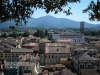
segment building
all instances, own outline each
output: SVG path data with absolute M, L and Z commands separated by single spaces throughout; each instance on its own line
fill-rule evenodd
M 9 62 L 5 60 L 5 67 L 4 71 L 5 75 L 6 75 L 10 74 L 8 75 L 28 75 L 26 74 L 31 75 L 37 75 L 38 73 L 38 68 L 40 67 L 39 63 L 40 59 L 38 55 L 38 53 L 36 56 L 27 54 L 28 55 L 19 55 L 18 62 Z M 8 73 L 8 74 L 7 74 L 7 73 Z
M 21 55 L 27 55 L 25 54 L 35 55 L 34 50 L 32 49 L 19 48 L 15 48 L 11 50 L 0 51 L 0 59 L 1 59 L 9 61 L 17 61 L 20 54 Z
M 54 65 L 46 65 L 44 69 L 42 69 L 42 72 L 41 70 L 40 75 L 77 75 L 77 74 L 72 72 L 70 69 L 66 69 L 66 67 L 64 65 L 60 64 L 56 64 Z
M 80 23 L 80 32 L 83 36 L 84 34 L 84 22 L 82 20 Z
M 36 75 L 36 70 L 35 72 L 36 67 L 36 63 L 28 62 L 5 62 L 5 67 L 4 71 L 5 69 L 4 74 L 7 75 L 23 75 L 27 73 L 30 73 L 32 75 Z
M 67 40 L 65 39 L 70 39 L 74 40 L 74 43 L 84 43 L 85 42 L 84 37 L 84 22 L 80 22 L 80 32 L 58 32 L 60 33 L 57 32 L 53 33 L 49 33 L 49 37 L 53 38 L 56 43 L 56 39 Z
M 40 43 L 39 46 L 40 59 L 40 63 L 42 66 L 49 65 L 60 64 L 60 58 L 72 57 L 71 56 L 71 50 L 70 46 L 65 44 L 51 43 Z
M 53 42 L 45 38 L 32 37 L 25 37 L 22 42 L 24 43 L 22 44 L 33 43 L 50 43 Z
M 55 42 L 59 44 L 61 44 L 70 45 L 71 47 L 71 51 L 73 51 L 74 45 L 74 40 L 70 39 L 65 40 L 57 39 Z
M 66 68 L 71 68 L 72 66 L 72 57 L 68 58 L 60 58 L 60 64 L 62 64 L 66 66 L 68 67 Z
M 38 49 L 38 45 L 40 44 L 37 43 L 30 43 L 22 45 L 22 48 L 33 49 L 31 48 L 35 49 Z
M 99 39 L 100 41 L 100 38 L 97 36 L 85 36 L 85 42 L 90 43 L 97 43 L 99 41 L 100 42 Z
M 84 37 L 81 33 L 77 32 L 63 32 L 59 33 L 55 33 L 49 34 L 51 37 L 52 38 L 55 40 L 56 43 L 56 39 L 58 39 L 65 40 L 70 39 L 74 40 L 74 43 L 84 43 Z
M 76 51 L 72 59 L 74 68 L 77 73 L 80 74 L 81 71 L 79 70 L 86 69 L 93 69 L 97 70 L 99 65 L 99 59 L 95 57 L 92 56 L 90 51 L 85 51 L 87 52 L 81 51 L 77 52 L 76 54 Z
M 80 70 L 80 75 L 100 75 L 100 73 L 94 69 L 84 69 Z
M 74 40 L 70 39 L 64 40 L 58 39 L 54 42 L 59 43 L 61 43 L 68 44 L 72 46 L 73 46 Z

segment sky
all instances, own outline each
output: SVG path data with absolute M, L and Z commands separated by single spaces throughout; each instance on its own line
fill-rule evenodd
M 87 7 L 90 3 L 91 1 L 95 1 L 95 2 L 98 0 L 81 0 L 80 4 L 79 2 L 77 3 L 72 3 L 74 4 L 70 3 L 68 6 L 70 6 L 71 8 L 72 15 L 66 16 L 66 14 L 62 12 L 57 13 L 59 14 L 54 14 L 54 12 L 51 13 L 51 12 L 48 14 L 44 11 L 46 10 L 40 9 L 35 10 L 33 15 L 32 16 L 33 18 L 37 18 L 42 17 L 47 15 L 50 15 L 57 18 L 66 18 L 71 20 L 78 21 L 78 22 L 82 21 L 93 24 L 100 24 L 100 22 L 96 21 L 91 21 L 90 22 L 88 13 L 82 13 L 82 9 L 83 11 L 86 7 L 87 9 Z M 66 9 L 67 7 L 67 6 L 65 7 Z

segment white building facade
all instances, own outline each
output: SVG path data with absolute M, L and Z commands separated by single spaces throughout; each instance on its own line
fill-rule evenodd
M 65 40 L 70 39 L 74 40 L 74 43 L 84 43 L 84 37 L 81 33 L 77 33 L 73 32 L 75 33 L 71 32 L 69 33 L 65 32 L 67 33 L 60 33 L 56 34 L 58 33 L 54 34 L 56 33 L 50 34 L 51 38 L 55 39 L 54 40 L 58 39 Z

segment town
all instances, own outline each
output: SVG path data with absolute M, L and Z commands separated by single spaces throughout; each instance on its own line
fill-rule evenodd
M 4 36 L 0 38 L 0 75 L 100 75 L 100 36 L 85 36 L 84 33 L 84 23 L 82 20 L 80 23 L 80 31 L 68 31 L 62 32 L 60 31 L 56 32 L 50 31 L 48 32 L 48 36 L 44 37 L 42 33 L 39 33 L 39 36 L 37 37 L 31 34 L 32 35 L 24 36 L 24 37 L 20 35 L 20 36 L 15 38 L 13 37 L 6 37 L 5 33 L 1 34 Z M 38 35 L 38 33 L 33 33 L 36 35 Z M 42 32 L 41 29 L 40 32 Z M 39 29 L 38 30 L 39 32 Z

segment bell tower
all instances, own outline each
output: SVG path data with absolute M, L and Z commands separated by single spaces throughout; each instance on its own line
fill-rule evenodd
M 84 21 L 81 21 L 80 24 L 80 32 L 83 36 L 84 34 Z

